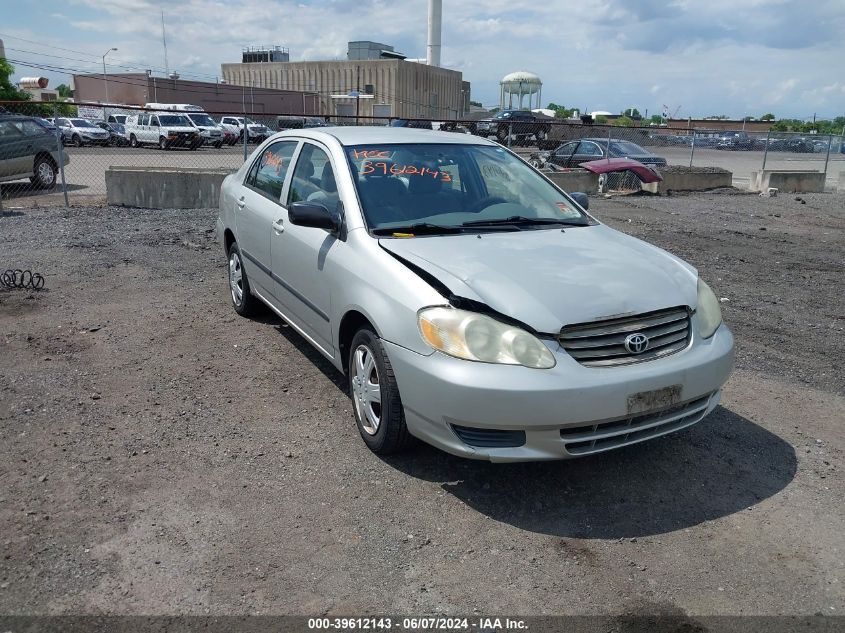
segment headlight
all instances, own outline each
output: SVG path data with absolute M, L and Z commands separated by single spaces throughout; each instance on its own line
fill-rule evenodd
M 456 358 L 491 363 L 518 365 L 532 368 L 547 369 L 555 366 L 555 360 L 551 352 L 538 338 L 522 329 L 505 324 L 483 314 L 445 307 L 434 307 L 421 310 L 418 316 L 419 328 L 423 339 L 434 348 Z
M 698 283 L 698 305 L 697 310 L 699 326 L 699 334 L 705 339 L 713 336 L 722 321 L 721 309 L 717 298 L 709 286 L 699 278 Z

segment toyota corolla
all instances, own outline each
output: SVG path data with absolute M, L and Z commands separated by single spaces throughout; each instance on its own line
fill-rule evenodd
M 347 376 L 356 426 L 369 449 L 382 454 L 400 451 L 415 437 L 456 455 L 498 461 L 559 459 L 593 454 L 664 435 L 699 422 L 716 407 L 733 364 L 733 336 L 722 320 L 718 299 L 692 266 L 663 250 L 605 226 L 587 213 L 587 196 L 566 193 L 517 156 L 496 143 L 473 136 L 399 128 L 344 127 L 286 131 L 263 142 L 238 171 L 223 180 L 217 229 L 227 256 L 230 295 L 236 313 L 247 317 L 266 304 Z

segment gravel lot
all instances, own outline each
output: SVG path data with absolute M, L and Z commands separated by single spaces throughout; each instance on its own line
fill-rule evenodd
M 156 211 L 110 208 L 28 209 L 0 217 L 0 268 L 28 267 L 47 276 L 45 292 L 0 291 L 0 533 L 0 613 L 243 614 L 487 613 L 544 614 L 829 614 L 845 613 L 845 455 L 845 342 L 845 210 L 845 196 L 826 194 L 764 198 L 730 192 L 668 197 L 592 198 L 594 214 L 615 227 L 658 244 L 694 263 L 724 301 L 724 317 L 737 335 L 738 365 L 716 413 L 688 431 L 597 457 L 559 463 L 500 465 L 464 461 L 423 446 L 407 455 L 382 460 L 369 452 L 357 435 L 342 377 L 276 318 L 244 320 L 230 309 L 222 255 L 213 237 L 214 210 Z

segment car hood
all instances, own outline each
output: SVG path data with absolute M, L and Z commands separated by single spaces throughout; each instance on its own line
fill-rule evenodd
M 379 239 L 383 248 L 433 277 L 454 295 L 482 302 L 497 312 L 528 325 L 538 332 L 553 333 L 565 325 L 683 305 L 694 307 L 697 302 L 697 272 L 693 267 L 663 250 L 602 225 L 585 227 L 482 234 L 480 240 L 477 234 Z

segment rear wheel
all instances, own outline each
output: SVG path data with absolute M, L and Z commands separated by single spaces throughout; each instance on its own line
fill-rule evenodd
M 34 175 L 31 180 L 34 185 L 43 189 L 52 189 L 56 183 L 56 168 L 52 160 L 44 156 L 40 156 L 35 160 L 34 167 Z
M 496 135 L 497 140 L 501 143 L 503 143 L 506 141 L 508 134 L 507 128 L 503 126 L 497 128 Z
M 378 454 L 389 454 L 398 452 L 406 448 L 413 441 L 405 422 L 404 413 L 397 384 L 390 361 L 377 334 L 370 329 L 365 327 L 358 331 L 352 340 L 348 362 L 349 389 L 352 397 L 354 414 L 357 426 L 363 440 L 372 451 Z
M 134 134 L 131 134 L 129 143 L 131 147 L 136 148 L 140 147 L 137 138 Z
M 259 300 L 251 294 L 249 283 L 246 273 L 243 267 L 242 257 L 238 246 L 235 241 L 229 248 L 228 257 L 228 272 L 230 293 L 234 309 L 240 315 L 246 317 L 256 314 L 260 308 Z

